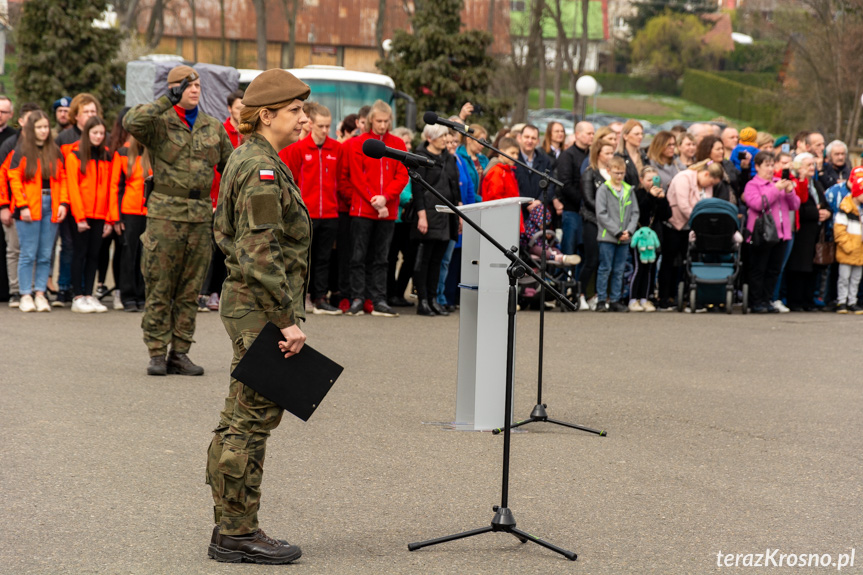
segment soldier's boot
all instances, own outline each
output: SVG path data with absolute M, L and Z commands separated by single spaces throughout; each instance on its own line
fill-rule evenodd
M 179 353 L 171 351 L 168 357 L 167 364 L 167 374 L 191 375 L 192 376 L 203 375 L 205 369 L 193 363 L 185 353 Z
M 221 535 L 218 526 L 214 529 L 208 552 L 209 557 L 221 562 L 240 563 L 245 562 L 276 565 L 290 563 L 300 558 L 302 554 L 300 547 L 268 537 L 260 528 L 251 534 L 240 536 Z
M 147 371 L 147 375 L 158 376 L 164 376 L 168 373 L 167 368 L 167 361 L 165 355 L 160 355 L 156 356 L 151 356 Z
M 211 544 L 217 541 L 217 537 L 219 536 L 220 532 L 220 524 L 215 524 L 211 540 Z M 288 541 L 283 539 L 278 540 L 278 542 L 285 546 L 290 545 Z

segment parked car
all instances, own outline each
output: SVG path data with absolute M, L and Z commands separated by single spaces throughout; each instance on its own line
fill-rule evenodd
M 528 114 L 529 116 L 534 115 L 538 118 L 551 118 L 561 120 L 566 120 L 573 123 L 577 123 L 579 121 L 579 117 L 570 110 L 558 108 L 547 109 L 530 110 Z

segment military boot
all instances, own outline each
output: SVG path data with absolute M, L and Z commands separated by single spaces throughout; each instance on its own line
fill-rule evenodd
M 264 564 L 285 564 L 290 563 L 300 558 L 302 553 L 299 547 L 269 537 L 260 529 L 248 535 L 238 536 L 223 535 L 217 528 L 213 530 L 212 538 L 208 550 L 208 557 L 221 562 L 239 563 L 246 562 Z
M 147 371 L 147 375 L 164 376 L 167 374 L 167 363 L 165 355 L 159 355 L 157 356 L 151 356 Z
M 195 376 L 204 374 L 204 369 L 191 361 L 185 353 L 179 353 L 171 351 L 168 357 L 167 364 L 167 374 L 191 375 Z

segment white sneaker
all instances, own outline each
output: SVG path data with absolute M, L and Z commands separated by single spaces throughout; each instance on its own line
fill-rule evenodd
M 36 311 L 36 307 L 32 296 L 28 294 L 21 296 L 19 306 L 20 312 L 32 312 Z
M 645 300 L 644 302 L 640 302 L 644 311 L 648 313 L 657 311 L 656 310 L 656 308 L 653 303 L 649 300 Z
M 572 266 L 578 265 L 581 261 L 581 257 L 576 254 L 570 255 L 564 255 L 561 262 L 565 265 Z
M 35 308 L 37 312 L 51 312 L 51 306 L 47 299 L 44 295 L 37 294 L 34 299 L 35 303 Z
M 103 313 L 108 311 L 108 308 L 101 303 L 98 299 L 92 296 L 86 296 L 89 301 L 89 303 L 95 313 Z
M 579 311 L 587 311 L 589 308 L 588 302 L 583 294 L 582 293 L 579 297 Z
M 124 308 L 123 302 L 122 302 L 119 289 L 115 289 L 113 293 L 113 309 L 119 311 L 123 310 Z
M 633 299 L 629 301 L 628 307 L 629 311 L 634 312 L 642 312 L 645 310 L 644 309 L 638 300 Z
M 71 310 L 74 313 L 94 313 L 95 311 L 92 306 L 89 302 L 89 298 L 82 296 L 80 296 L 73 299 Z
M 777 300 L 773 302 L 772 301 L 772 306 L 776 309 L 781 313 L 789 313 L 790 309 L 786 306 L 785 306 L 781 300 Z
M 587 301 L 588 307 L 591 311 L 595 311 L 597 306 L 598 301 L 598 297 L 595 295 Z

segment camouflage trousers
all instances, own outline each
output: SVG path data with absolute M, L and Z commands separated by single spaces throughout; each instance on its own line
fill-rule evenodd
M 176 353 L 187 353 L 193 342 L 197 310 L 197 297 L 208 268 L 212 249 L 212 225 L 208 222 L 194 223 L 148 218 L 146 230 L 141 237 L 142 244 L 141 269 L 145 284 L 146 307 L 142 320 L 143 338 L 151 356 L 166 355 L 169 344 Z
M 208 450 L 206 483 L 210 485 L 214 501 L 214 517 L 224 535 L 240 535 L 253 532 L 258 529 L 257 511 L 260 503 L 263 468 L 267 440 L 271 431 L 279 425 L 283 414 L 283 409 L 233 378 L 230 378 L 229 390 L 219 422 Z M 253 311 L 241 318 L 221 318 L 231 340 L 233 349 L 231 373 L 267 322 L 266 314 L 259 311 Z

